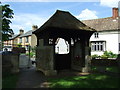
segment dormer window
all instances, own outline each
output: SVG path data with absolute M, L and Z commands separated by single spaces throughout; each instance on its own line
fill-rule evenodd
M 97 32 L 94 33 L 95 38 L 98 38 L 99 33 Z

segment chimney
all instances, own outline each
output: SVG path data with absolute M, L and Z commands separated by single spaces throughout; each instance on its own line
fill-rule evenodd
M 32 30 L 34 30 L 38 29 L 38 26 L 37 25 L 33 25 L 32 28 Z
M 19 34 L 23 34 L 24 32 L 24 30 L 20 29 L 19 32 Z
M 118 13 L 118 8 L 113 8 L 112 10 L 113 14 L 112 18 L 113 16 L 113 19 L 115 19 L 119 16 Z

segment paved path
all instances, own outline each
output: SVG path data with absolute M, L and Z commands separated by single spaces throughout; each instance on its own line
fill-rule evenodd
M 44 74 L 41 72 L 37 72 L 35 69 L 35 67 L 33 67 L 29 69 L 27 68 L 21 69 L 20 72 L 19 80 L 18 80 L 16 88 L 43 88 L 46 87 L 42 84 L 46 82 L 46 78 Z

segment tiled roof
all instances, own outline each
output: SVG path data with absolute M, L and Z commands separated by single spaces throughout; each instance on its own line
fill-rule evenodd
M 16 35 L 11 35 L 13 36 L 8 38 L 10 39 L 13 39 L 17 37 L 18 36 L 20 35 L 18 34 L 14 34 Z
M 19 36 L 19 37 L 23 37 L 32 35 L 32 32 L 35 30 L 31 30 L 27 32 Z
M 112 17 L 108 17 L 108 18 L 94 19 L 90 20 L 83 20 L 82 22 L 92 28 L 93 28 L 98 31 L 111 30 L 116 30 L 120 29 L 120 27 L 118 27 L 118 21 L 119 19 L 118 18 L 114 19 Z
M 63 11 L 57 10 L 55 14 L 46 22 L 38 29 L 34 32 L 32 33 L 38 33 L 45 30 L 50 30 L 45 28 L 59 28 L 67 30 L 78 30 L 93 31 L 97 31 L 93 29 L 94 28 L 89 27 L 83 23 L 75 17 L 70 13 L 66 11 Z

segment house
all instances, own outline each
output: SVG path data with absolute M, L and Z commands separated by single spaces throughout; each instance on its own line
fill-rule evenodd
M 20 29 L 19 32 L 19 34 L 12 34 L 12 36 L 11 38 L 10 36 L 8 41 L 4 41 L 4 45 L 5 47 L 8 46 L 6 47 L 10 46 L 12 48 L 13 47 L 17 47 L 18 45 L 22 45 L 21 46 L 26 48 L 26 50 L 28 50 L 28 46 L 35 47 L 37 44 L 37 39 L 35 35 L 31 33 L 34 31 L 38 28 L 36 25 L 33 25 L 32 28 L 32 30 L 27 31 L 29 32 L 24 33 L 24 30 Z
M 91 45 L 91 55 L 98 54 L 96 55 L 101 55 L 105 52 L 103 51 L 111 51 L 116 54 L 119 54 L 120 52 L 120 27 L 118 25 L 119 21 L 118 8 L 113 8 L 112 10 L 113 14 L 112 17 L 101 18 L 99 19 L 85 20 L 81 21 L 90 27 L 94 28 L 94 29 L 98 31 L 96 32 L 92 35 L 90 39 Z
M 24 30 L 20 29 L 19 32 L 19 34 L 14 34 L 13 32 L 10 38 L 9 36 L 9 40 L 5 41 L 4 42 L 4 46 L 16 47 L 18 43 L 18 40 L 19 36 L 23 34 L 24 32 Z
M 18 44 L 22 45 L 21 46 L 26 48 L 27 51 L 29 46 L 34 47 L 37 45 L 37 39 L 35 35 L 31 33 L 34 31 L 39 27 L 37 25 L 33 25 L 32 28 L 32 30 L 29 30 L 29 31 L 25 33 L 20 35 L 18 39 Z

